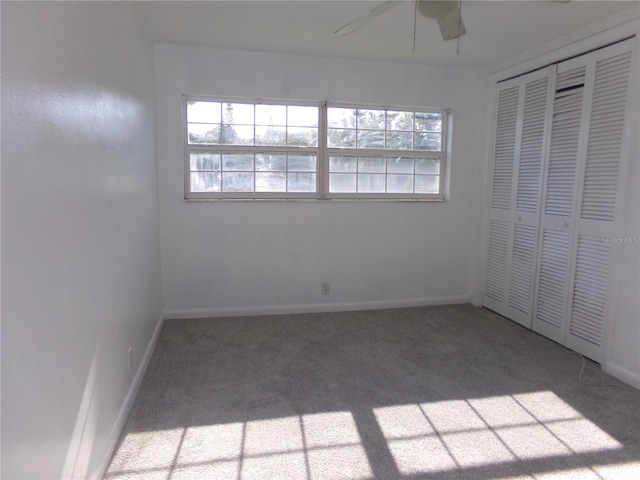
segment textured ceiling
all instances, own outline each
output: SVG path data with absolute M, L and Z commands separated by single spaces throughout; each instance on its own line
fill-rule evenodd
M 638 0 L 616 1 L 574 0 L 568 3 L 541 1 L 496 1 L 462 0 L 462 14 L 468 33 L 461 38 L 458 55 L 456 40 L 442 41 L 436 21 L 418 15 L 416 29 L 416 51 L 412 51 L 414 19 L 414 1 L 404 1 L 346 37 L 335 37 L 333 32 L 351 20 L 365 14 L 381 2 L 361 1 L 314 1 L 310 0 L 270 1 L 235 1 L 148 1 L 136 3 L 144 30 L 153 42 L 171 43 L 270 52 L 478 67 L 489 67 L 536 47 L 612 16 L 622 19 L 637 17 L 640 7 Z

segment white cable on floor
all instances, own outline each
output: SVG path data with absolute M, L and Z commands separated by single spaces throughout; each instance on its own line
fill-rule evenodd
M 616 387 L 634 391 L 636 390 L 622 384 L 605 383 L 601 383 L 589 382 L 582 379 L 586 363 L 585 357 L 581 353 L 575 352 L 582 360 L 582 364 L 578 378 L 579 382 L 589 386 Z

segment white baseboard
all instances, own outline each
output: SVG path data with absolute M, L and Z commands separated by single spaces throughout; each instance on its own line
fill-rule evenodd
M 134 377 L 110 434 L 109 442 L 102 459 L 96 470 L 92 476 L 92 480 L 102 480 L 106 472 L 120 436 L 124 428 L 127 419 L 149 363 L 164 321 L 164 315 L 161 313 L 151 338 L 148 344 L 144 355 Z
M 636 372 L 633 372 L 625 368 L 610 362 L 602 365 L 603 370 L 608 374 L 640 390 L 640 374 Z
M 466 295 L 458 296 L 392 300 L 314 304 L 270 306 L 191 309 L 165 309 L 163 317 L 167 320 L 174 319 L 248 316 L 305 313 L 334 312 L 348 311 L 369 310 L 437 305 L 470 303 L 470 296 Z

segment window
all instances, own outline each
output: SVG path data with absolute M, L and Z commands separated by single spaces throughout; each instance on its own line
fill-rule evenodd
M 319 147 L 318 137 L 320 109 L 318 105 L 295 105 L 260 103 L 226 102 L 203 100 L 193 100 L 188 98 L 186 102 L 187 136 L 187 158 L 188 170 L 186 194 L 187 198 L 294 198 L 319 198 L 318 169 Z
M 448 112 L 444 110 L 426 110 L 312 103 L 233 100 L 185 97 L 185 119 L 186 157 L 185 198 L 190 199 L 260 199 L 264 198 L 367 199 L 420 199 L 442 200 L 446 153 Z
M 326 198 L 427 198 L 442 199 L 442 187 L 444 156 L 443 139 L 446 113 L 442 111 L 418 111 L 397 109 L 337 107 L 328 106 L 327 111 L 327 146 L 329 183 Z

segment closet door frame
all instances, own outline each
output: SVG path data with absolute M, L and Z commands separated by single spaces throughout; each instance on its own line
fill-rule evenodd
M 633 188 L 638 188 L 637 184 L 632 184 L 632 180 L 629 175 L 632 162 L 636 162 L 638 171 L 640 175 L 640 139 L 637 133 L 640 129 L 640 20 L 636 20 L 636 36 L 631 40 L 632 46 L 631 74 L 629 81 L 628 109 L 622 148 L 622 162 L 619 176 L 623 179 L 620 183 L 621 190 L 616 207 L 617 217 L 614 221 L 615 231 L 623 233 L 624 219 L 640 205 L 630 205 L 627 198 Z M 612 368 L 613 343 L 612 342 L 615 325 L 617 303 L 621 277 L 619 273 L 622 269 L 622 250 L 614 245 L 611 264 L 611 280 L 608 295 L 608 304 L 605 311 L 607 321 L 604 328 L 604 336 L 602 358 L 603 369 L 619 378 L 626 377 L 625 381 L 631 383 L 640 388 L 634 376 L 624 369 Z
M 640 168 L 640 139 L 637 133 L 640 126 L 640 18 L 636 16 L 640 10 L 635 9 L 636 14 L 604 26 L 595 25 L 582 31 L 580 36 L 560 44 L 556 43 L 540 50 L 497 66 L 491 75 L 492 93 L 488 107 L 489 139 L 486 151 L 486 173 L 484 179 L 486 201 L 483 206 L 483 234 L 478 252 L 483 260 L 479 276 L 478 303 L 486 306 L 485 283 L 487 268 L 488 226 L 491 198 L 493 157 L 495 134 L 496 101 L 499 85 L 507 79 L 513 79 L 526 72 L 534 71 L 545 65 L 552 65 L 628 39 L 632 39 L 632 61 L 628 110 L 620 176 L 619 192 L 616 208 L 615 231 L 617 235 L 636 235 L 636 231 L 629 228 L 627 221 L 637 216 L 639 206 L 636 201 L 637 178 Z M 603 370 L 634 385 L 640 385 L 635 369 L 629 370 L 618 362 L 629 361 L 628 351 L 623 358 L 617 352 L 623 337 L 637 331 L 633 325 L 637 319 L 619 316 L 623 314 L 628 315 L 632 306 L 627 301 L 633 293 L 625 282 L 630 281 L 628 268 L 623 268 L 623 263 L 632 255 L 636 255 L 636 245 L 613 245 L 610 268 L 610 282 L 607 300 L 601 363 Z M 626 296 L 625 304 L 621 306 L 622 295 Z M 633 170 L 635 178 L 628 176 Z

